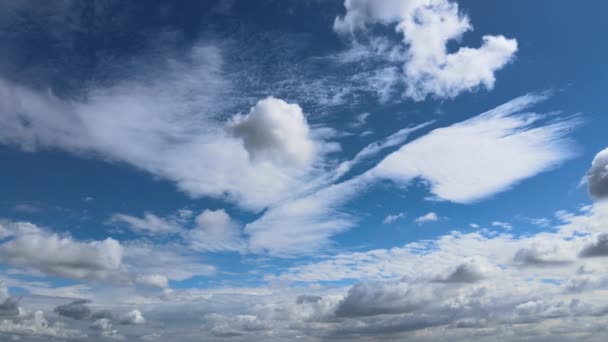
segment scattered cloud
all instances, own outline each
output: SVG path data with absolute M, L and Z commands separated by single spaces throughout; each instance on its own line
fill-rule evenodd
M 13 210 L 17 212 L 29 214 L 35 214 L 39 213 L 43 210 L 42 209 L 38 207 L 31 204 L 26 203 L 23 203 L 13 206 Z
M 405 213 L 397 213 L 399 214 L 394 214 L 386 216 L 383 220 L 383 224 L 390 224 L 396 221 L 405 217 Z
M 76 240 L 68 236 L 62 236 L 49 232 L 34 225 L 19 222 L 0 224 L 3 230 L 8 231 L 9 240 L 0 243 L 0 255 L 6 264 L 36 270 L 46 274 L 78 279 L 107 279 L 116 275 L 120 270 L 122 264 L 123 248 L 119 242 L 111 238 L 100 241 L 84 242 Z
M 415 222 L 419 224 L 422 224 L 430 222 L 435 222 L 439 220 L 439 218 L 437 214 L 433 212 L 430 212 L 426 214 L 415 219 Z
M 414 1 L 398 0 L 385 1 L 363 0 L 348 0 L 344 2 L 346 13 L 335 19 L 334 28 L 338 33 L 354 35 L 374 24 L 385 25 L 394 25 L 397 32 L 401 35 L 402 41 L 391 46 L 383 39 L 369 39 L 371 51 L 382 51 L 394 64 L 377 72 L 384 80 L 382 88 L 390 87 L 395 82 L 396 74 L 401 74 L 401 80 L 405 85 L 405 95 L 418 101 L 422 100 L 429 96 L 440 98 L 452 98 L 463 92 L 481 88 L 492 89 L 495 82 L 495 72 L 501 69 L 513 59 L 518 47 L 517 41 L 500 35 L 486 35 L 482 37 L 482 44 L 479 48 L 462 47 L 453 52 L 448 52 L 448 43 L 460 41 L 463 35 L 473 28 L 467 15 L 460 11 L 458 4 L 447 0 L 418 0 Z
M 181 228 L 177 223 L 157 216 L 147 211 L 142 219 L 134 216 L 119 213 L 111 216 L 109 223 L 116 224 L 124 223 L 130 230 L 143 235 L 149 235 L 153 236 L 170 234 L 174 234 L 179 232 Z
M 121 316 L 120 320 L 120 324 L 127 325 L 135 325 L 144 324 L 145 320 L 142 314 L 138 309 L 134 309 L 134 310 L 128 312 Z
M 490 224 L 494 227 L 497 227 L 508 231 L 513 229 L 512 225 L 510 223 L 498 221 L 495 221 Z

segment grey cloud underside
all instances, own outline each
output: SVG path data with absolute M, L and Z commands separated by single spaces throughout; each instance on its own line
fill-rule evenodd
M 590 195 L 598 199 L 608 198 L 608 149 L 606 149 L 597 154 L 597 155 L 593 161 L 592 166 L 587 173 L 586 178 L 588 184 L 588 188 Z
M 578 254 L 582 257 L 608 257 L 608 234 L 602 234 L 597 237 L 597 240 L 588 245 Z
M 89 301 L 81 300 L 79 301 L 75 301 L 71 303 L 61 305 L 56 307 L 53 311 L 59 315 L 75 319 L 83 319 L 88 318 L 91 314 L 91 309 L 86 305 Z

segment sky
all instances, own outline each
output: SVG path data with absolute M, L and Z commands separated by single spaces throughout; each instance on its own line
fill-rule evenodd
M 606 42 L 608 3 L 598 0 L 575 4 L 571 1 L 334 0 L 76 1 L 0 0 L 0 340 L 55 341 L 381 341 L 605 341 L 608 335 L 608 141 Z

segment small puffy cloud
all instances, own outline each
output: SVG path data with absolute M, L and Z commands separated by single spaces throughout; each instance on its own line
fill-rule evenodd
M 595 241 L 590 244 L 586 245 L 581 251 L 579 255 L 586 258 L 589 257 L 603 257 L 608 256 L 608 234 L 600 234 Z
M 205 210 L 195 218 L 196 227 L 183 233 L 186 240 L 193 249 L 204 251 L 244 251 L 246 244 L 241 235 L 242 235 L 240 226 L 232 220 L 225 210 L 221 209 L 217 210 Z
M 513 228 L 511 224 L 505 222 L 495 221 L 490 224 L 494 227 L 496 227 L 501 228 L 508 231 L 513 229 L 511 228 Z
M 158 274 L 151 274 L 149 275 L 145 275 L 141 276 L 136 279 L 136 283 L 137 283 L 144 286 L 156 288 L 165 289 L 169 287 L 169 284 L 168 279 L 166 276 Z
M 275 161 L 301 167 L 309 166 L 315 155 L 315 144 L 310 135 L 310 130 L 305 117 L 299 105 L 286 103 L 285 101 L 271 97 L 260 101 L 245 115 L 238 115 L 234 117 L 229 125 L 229 129 L 235 137 L 242 139 L 244 146 L 253 159 Z
M 144 324 L 145 320 L 142 314 L 138 309 L 134 309 L 134 310 L 128 312 L 121 316 L 119 320 L 120 324 L 125 325 L 135 325 Z
M 383 220 L 382 222 L 385 224 L 389 224 L 394 222 L 404 217 L 405 217 L 405 213 L 397 213 L 399 214 L 394 214 L 386 216 Z
M 77 300 L 70 303 L 57 306 L 53 311 L 58 315 L 75 319 L 80 320 L 87 318 L 91 315 L 91 310 L 87 304 L 90 302 L 86 300 Z
M 448 52 L 447 44 L 459 41 L 464 34 L 473 28 L 467 15 L 461 12 L 457 4 L 448 0 L 392 0 L 386 1 L 364 0 L 345 0 L 346 14 L 335 19 L 334 28 L 337 32 L 354 34 L 358 31 L 363 31 L 366 26 L 375 24 L 386 25 L 396 25 L 396 29 L 402 36 L 402 43 L 389 46 L 383 39 L 369 39 L 372 50 L 379 51 L 388 56 L 389 61 L 401 63 L 402 80 L 405 84 L 405 95 L 417 100 L 423 100 L 429 95 L 441 98 L 452 98 L 463 92 L 481 88 L 492 89 L 495 82 L 495 72 L 501 69 L 513 59 L 518 47 L 517 41 L 500 35 L 483 35 L 481 46 L 476 48 L 462 47 L 453 52 Z M 384 68 L 379 74 L 384 74 L 395 66 Z
M 588 183 L 588 189 L 590 194 L 595 198 L 599 199 L 608 198 L 608 148 L 598 153 L 593 160 L 591 168 L 587 171 L 586 179 Z
M 439 220 L 439 218 L 437 214 L 433 212 L 430 212 L 426 214 L 415 219 L 415 222 L 419 224 L 422 224 L 430 222 L 434 222 Z

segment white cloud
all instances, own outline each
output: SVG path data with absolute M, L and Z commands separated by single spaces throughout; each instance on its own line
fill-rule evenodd
M 574 152 L 567 135 L 580 122 L 575 118 L 561 119 L 553 115 L 545 115 L 523 112 L 529 107 L 545 99 L 548 95 L 528 95 L 515 99 L 492 110 L 451 126 L 437 129 L 424 136 L 404 145 L 397 151 L 390 154 L 374 167 L 343 182 L 324 186 L 321 181 L 319 189 L 305 196 L 296 196 L 266 211 L 261 218 L 245 225 L 245 233 L 249 235 L 250 249 L 256 253 L 265 251 L 277 255 L 310 253 L 331 243 L 330 237 L 354 226 L 357 218 L 343 210 L 343 206 L 370 186 L 386 178 L 407 185 L 421 178 L 430 185 L 430 191 L 439 198 L 461 203 L 470 203 L 506 190 L 522 180 L 554 167 L 573 156 Z M 334 183 L 356 164 L 388 147 L 403 143 L 410 133 L 430 123 L 402 130 L 385 139 L 367 146 L 351 160 L 344 162 L 327 178 Z
M 340 207 L 350 200 L 354 195 L 366 188 L 370 179 L 366 177 L 359 176 L 340 183 L 331 185 L 307 196 L 297 198 L 267 210 L 262 217 L 255 221 L 247 224 L 244 232 L 249 235 L 249 247 L 254 252 L 266 252 L 276 255 L 306 254 L 314 252 L 323 246 L 330 244 L 330 237 L 354 226 L 354 218 L 347 213 L 341 211 Z
M 383 220 L 382 222 L 385 224 L 390 224 L 404 217 L 405 217 L 405 213 L 397 213 L 399 214 L 394 214 L 386 216 Z
M 142 314 L 138 309 L 134 309 L 134 310 L 128 312 L 121 316 L 120 321 L 119 319 L 120 324 L 127 325 L 135 325 L 144 324 L 145 320 Z
M 186 241 L 193 249 L 203 251 L 245 251 L 246 243 L 242 236 L 241 229 L 239 225 L 231 219 L 229 215 L 222 209 L 217 210 L 205 210 L 195 218 L 196 227 L 192 229 L 184 232 L 184 237 Z
M 236 115 L 228 126 L 230 131 L 237 137 L 243 140 L 243 145 L 253 159 L 276 161 L 299 167 L 307 167 L 312 163 L 316 153 L 315 143 L 310 136 L 310 130 L 301 108 L 296 104 L 289 104 L 279 99 L 270 97 L 260 101 L 245 115 Z
M 212 265 L 205 263 L 203 258 L 198 253 L 194 253 L 182 244 L 155 244 L 138 241 L 124 242 L 124 267 L 129 274 L 140 275 L 136 279 L 142 275 L 161 275 L 170 280 L 182 281 L 197 276 L 210 276 L 216 273 L 216 268 Z
M 110 219 L 110 223 L 123 223 L 127 225 L 129 229 L 130 229 L 137 233 L 141 234 L 154 236 L 158 235 L 173 234 L 178 232 L 181 228 L 177 223 L 157 216 L 147 211 L 142 218 L 120 213 L 112 215 Z
M 604 198 L 608 198 L 608 148 L 607 148 L 597 154 L 594 159 L 591 167 L 587 173 L 586 178 L 588 185 L 589 193 L 594 197 L 599 199 Z
M 5 334 L 11 334 L 19 336 L 38 336 L 50 338 L 69 339 L 80 339 L 85 338 L 88 336 L 75 329 L 68 329 L 60 325 L 49 325 L 48 321 L 46 320 L 42 311 L 38 310 L 33 315 L 32 319 L 26 319 L 16 322 L 9 320 L 4 320 L 0 321 L 0 333 Z
M 151 287 L 163 289 L 165 289 L 169 287 L 169 282 L 167 277 L 163 275 L 157 274 L 151 274 L 147 275 L 143 275 L 139 277 L 136 279 L 136 283 L 146 286 Z
M 57 148 L 79 155 L 92 156 L 108 160 L 124 162 L 159 177 L 175 182 L 181 190 L 194 197 L 211 196 L 231 201 L 246 209 L 259 210 L 306 186 L 318 171 L 315 166 L 323 167 L 323 155 L 335 149 L 337 145 L 324 142 L 322 135 L 309 127 L 299 106 L 271 98 L 261 101 L 246 115 L 238 115 L 227 121 L 222 95 L 230 91 L 232 85 L 221 76 L 222 57 L 219 50 L 212 46 L 197 45 L 186 55 L 176 59 L 167 70 L 160 68 L 151 76 L 144 72 L 139 81 L 121 81 L 107 87 L 93 87 L 79 100 L 64 100 L 47 91 L 39 91 L 0 79 L 0 143 L 14 145 L 26 150 Z
M 399 150 L 386 157 L 373 171 L 376 176 L 391 179 L 401 183 L 409 183 L 417 178 L 421 178 L 429 183 L 431 192 L 439 198 L 460 203 L 471 203 L 508 189 L 518 182 L 554 167 L 560 163 L 573 157 L 574 151 L 567 137 L 568 133 L 580 122 L 574 118 L 559 119 L 553 116 L 524 112 L 531 106 L 545 99 L 545 95 L 533 95 L 529 94 L 515 99 L 494 109 L 467 120 L 448 127 L 436 129 L 424 136 L 404 146 Z
M 335 19 L 334 28 L 337 32 L 354 34 L 371 24 L 396 25 L 396 29 L 402 36 L 402 45 L 391 47 L 388 54 L 390 58 L 402 62 L 401 71 L 403 80 L 406 84 L 405 95 L 417 100 L 421 100 L 430 95 L 442 98 L 452 98 L 465 91 L 469 91 L 482 87 L 492 90 L 495 80 L 495 72 L 501 69 L 514 58 L 517 48 L 517 41 L 500 36 L 485 35 L 482 39 L 482 44 L 479 48 L 462 47 L 453 52 L 448 52 L 447 44 L 452 41 L 460 41 L 464 33 L 472 30 L 469 17 L 460 11 L 457 4 L 448 0 L 416 0 L 412 1 L 402 0 L 376 1 L 372 0 L 345 0 L 344 5 L 346 9 L 345 15 Z M 371 45 L 378 44 L 378 39 L 370 39 Z
M 507 231 L 512 229 L 513 228 L 512 225 L 506 222 L 495 221 L 490 224 L 494 227 L 498 227 L 507 230 Z
M 432 212 L 430 212 L 426 214 L 415 219 L 415 222 L 419 224 L 422 224 L 430 222 L 434 222 L 439 220 L 439 218 L 436 213 Z
M 33 269 L 47 274 L 78 279 L 106 279 L 116 275 L 122 266 L 123 249 L 119 242 L 111 238 L 101 241 L 83 242 L 75 240 L 68 236 L 60 236 L 46 231 L 34 225 L 23 223 L 13 223 L 9 224 L 0 224 L 6 230 L 10 231 L 10 239 L 0 244 L 0 255 L 4 263 L 28 269 Z

